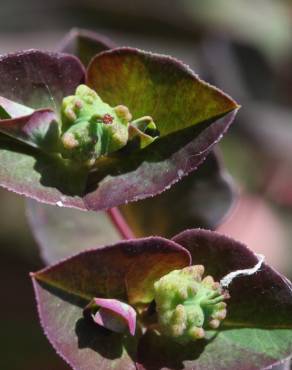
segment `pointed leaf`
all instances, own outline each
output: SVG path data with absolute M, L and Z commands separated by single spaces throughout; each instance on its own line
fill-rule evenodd
M 62 40 L 57 48 L 57 51 L 74 55 L 80 59 L 83 65 L 87 66 L 92 58 L 97 54 L 103 51 L 111 49 L 115 47 L 114 43 L 106 37 L 95 32 L 90 31 L 82 29 L 73 28 Z
M 165 237 L 171 237 L 185 229 L 197 227 L 215 228 L 219 224 L 230 209 L 234 204 L 236 196 L 236 192 L 235 187 L 228 173 L 224 170 L 215 153 L 211 153 L 206 160 L 197 171 L 183 179 L 172 188 L 155 197 L 132 203 L 120 207 L 123 215 L 136 236 L 140 237 L 152 235 L 159 235 Z
M 123 161 L 117 161 L 115 166 L 119 168 L 118 173 L 107 173 L 115 177 L 106 177 L 95 192 L 94 188 L 85 198 L 86 206 L 95 209 L 99 209 L 105 206 L 100 204 L 111 202 L 111 206 L 125 203 L 128 201 L 141 199 L 158 194 L 177 181 L 181 177 L 192 171 L 201 163 L 213 146 L 220 139 L 231 123 L 238 107 L 233 100 L 218 90 L 203 82 L 187 67 L 172 58 L 144 52 L 134 49 L 122 48 L 102 53 L 94 58 L 88 68 L 87 83 L 99 93 L 102 98 L 113 106 L 123 104 L 129 107 L 134 119 L 143 116 L 151 116 L 160 132 L 161 137 L 134 157 L 125 157 Z M 106 175 L 93 175 L 92 184 L 98 177 Z M 107 190 L 111 194 L 111 200 L 107 196 Z M 115 199 L 112 198 L 115 193 Z
M 87 209 L 98 210 L 104 209 L 153 196 L 158 194 L 167 189 L 178 181 L 184 176 L 195 170 L 203 161 L 212 148 L 217 143 L 223 132 L 227 130 L 234 118 L 236 111 L 232 111 L 223 118 L 219 119 L 212 123 L 204 130 L 199 130 L 192 128 L 185 130 L 174 135 L 169 135 L 156 141 L 145 149 L 130 156 L 125 155 L 118 158 L 113 157 L 106 161 L 100 171 L 90 174 L 88 182 L 87 192 L 84 197 L 84 202 Z M 198 135 L 198 131 L 201 133 L 192 140 L 195 131 Z
M 199 79 L 189 68 L 178 61 L 170 57 L 149 53 L 137 49 L 125 48 L 118 48 L 98 54 L 88 66 L 87 76 L 87 84 L 99 93 L 102 99 L 113 106 L 122 104 L 127 106 L 135 119 L 151 115 L 162 137 L 220 116 L 238 108 L 237 104 L 229 97 L 215 88 Z
M 101 297 L 128 300 L 130 304 L 140 302 L 150 302 L 153 298 L 153 282 L 163 275 L 176 268 L 180 268 L 189 264 L 190 260 L 189 254 L 186 250 L 175 243 L 166 239 L 155 237 L 150 238 L 131 240 L 118 243 L 111 246 L 87 251 L 81 253 L 53 266 L 40 271 L 34 274 L 34 278 L 51 288 L 60 290 L 64 294 L 70 294 L 79 299 L 84 299 L 89 301 L 94 297 Z M 159 264 L 155 262 L 159 260 Z

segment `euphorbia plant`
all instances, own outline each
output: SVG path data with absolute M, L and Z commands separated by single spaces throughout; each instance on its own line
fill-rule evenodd
M 230 97 L 199 79 L 188 67 L 172 58 L 129 48 L 116 48 L 94 55 L 86 69 L 75 56 L 32 50 L 0 57 L 0 135 L 0 184 L 9 189 L 47 203 L 94 210 L 106 209 L 124 203 L 156 195 L 198 167 L 228 128 L 236 113 L 238 106 Z M 66 43 L 62 49 L 70 48 Z
M 89 240 L 84 227 L 73 227 L 69 237 L 64 236 L 64 222 L 73 219 L 55 206 L 55 215 L 45 207 L 31 204 L 30 209 L 31 223 L 43 250 L 44 262 L 54 264 L 32 275 L 41 323 L 48 338 L 58 353 L 75 369 L 259 369 L 280 363 L 291 355 L 291 310 L 292 306 L 291 283 L 260 260 L 242 244 L 216 233 L 197 229 L 183 232 L 170 239 L 155 237 L 122 241 L 112 245 L 87 250 Z M 172 58 L 129 48 L 118 48 L 93 34 L 81 32 L 72 34 L 63 41 L 57 53 L 30 51 L 5 56 L 0 59 L 0 181 L 1 185 L 42 202 L 96 211 L 157 195 L 201 164 L 228 128 L 239 107 L 230 97 L 199 79 L 188 67 Z M 153 233 L 171 237 L 177 232 L 198 222 L 214 227 L 226 212 L 232 199 L 229 183 L 226 179 L 214 151 L 196 179 L 192 174 L 176 193 L 175 188 L 157 198 L 121 210 L 133 226 L 136 235 Z M 227 190 L 228 199 L 205 212 L 203 203 L 193 211 L 191 201 L 200 199 L 202 194 L 208 199 Z M 194 186 L 202 183 L 210 187 L 205 193 Z M 147 211 L 148 227 L 142 224 L 143 209 Z M 94 224 L 85 224 L 92 233 Z M 160 228 L 158 213 L 164 221 Z M 177 200 L 183 195 L 185 203 Z
M 41 322 L 46 334 L 58 353 L 75 369 L 194 369 L 263 369 L 280 362 L 290 356 L 292 343 L 291 331 L 292 287 L 290 282 L 265 264 L 259 265 L 257 257 L 242 244 L 213 232 L 201 230 L 190 230 L 177 235 L 171 240 L 155 237 L 121 242 L 110 246 L 85 251 L 36 273 L 32 274 Z M 224 277 L 236 270 L 239 276 L 229 279 L 228 293 L 224 286 Z M 249 270 L 258 264 L 257 270 Z

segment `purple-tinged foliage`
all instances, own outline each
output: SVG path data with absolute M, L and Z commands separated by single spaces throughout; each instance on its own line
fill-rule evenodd
M 64 97 L 74 93 L 76 87 L 84 82 L 85 74 L 85 69 L 79 60 L 75 56 L 52 52 L 45 52 L 37 50 L 28 50 L 0 56 L 0 96 L 6 98 L 34 109 L 47 108 L 58 109 Z
M 292 308 L 292 284 L 266 264 L 263 264 L 260 271 L 250 276 L 244 276 L 236 278 L 229 287 L 229 292 L 232 297 L 228 305 L 228 318 L 223 324 L 229 326 L 258 326 L 262 327 L 285 326 L 285 323 L 291 325 L 292 318 L 289 312 Z M 187 230 L 174 237 L 174 241 L 188 250 L 192 256 L 192 260 L 194 264 L 203 264 L 206 268 L 206 273 L 213 276 L 216 280 L 220 280 L 224 276 L 231 272 L 253 267 L 258 262 L 258 258 L 254 254 L 242 244 L 232 239 L 210 231 L 200 230 Z M 274 313 L 277 306 L 277 314 Z
M 227 317 L 216 331 L 206 329 L 206 339 L 199 339 L 194 343 L 180 344 L 158 333 L 156 329 L 157 318 L 155 312 L 155 305 L 151 302 L 154 296 L 153 284 L 161 277 L 172 271 L 190 265 L 205 265 L 206 273 L 211 275 L 218 281 L 234 270 L 251 268 L 257 264 L 258 258 L 244 245 L 217 233 L 198 229 L 185 231 L 173 238 L 174 242 L 159 238 L 138 239 L 133 241 L 127 241 L 103 248 L 89 250 L 36 273 L 32 274 L 40 318 L 45 332 L 57 352 L 75 369 L 143 369 L 147 370 L 170 369 L 243 369 L 265 369 L 270 366 L 278 364 L 289 357 L 292 351 L 292 321 L 291 317 L 292 301 L 292 286 L 289 281 L 264 263 L 257 272 L 249 276 L 239 276 L 232 281 L 228 288 L 231 297 L 227 302 Z M 95 297 L 118 299 L 134 307 L 137 312 L 137 329 L 134 337 L 105 330 L 83 316 L 83 308 Z
M 5 188 L 46 203 L 93 210 L 107 209 L 128 202 L 153 196 L 162 192 L 183 177 L 196 169 L 203 161 L 231 124 L 238 109 L 237 103 L 219 90 L 202 81 L 186 66 L 174 59 L 127 48 L 118 48 L 98 54 L 92 59 L 87 72 L 76 57 L 59 53 L 49 53 L 32 50 L 0 57 L 0 96 L 40 111 L 50 109 L 57 119 L 48 120 L 49 110 L 38 126 L 30 124 L 30 112 L 18 123 L 19 117 L 8 121 L 4 102 L 0 110 L 0 174 L 0 184 Z M 58 147 L 54 142 L 58 127 L 61 100 L 65 97 L 73 94 L 78 85 L 82 84 L 85 80 L 108 104 L 128 106 L 134 119 L 151 115 L 160 133 L 160 138 L 142 150 L 123 149 L 103 158 L 94 170 L 78 166 L 72 161 L 64 160 L 58 152 Z M 113 46 L 91 34 L 74 32 L 60 46 L 63 50 L 77 55 L 85 64 L 98 51 L 109 49 Z
M 31 146 L 43 150 L 54 150 L 54 146 L 58 139 L 59 132 L 56 113 L 49 109 L 38 109 L 26 115 L 6 118 L 1 120 L 0 131 L 6 135 L 7 135 Z
M 62 39 L 57 48 L 57 51 L 74 55 L 79 58 L 84 65 L 87 66 L 92 58 L 97 54 L 104 51 L 115 48 L 116 46 L 111 40 L 104 36 L 91 31 L 86 30 L 82 29 L 74 28 Z

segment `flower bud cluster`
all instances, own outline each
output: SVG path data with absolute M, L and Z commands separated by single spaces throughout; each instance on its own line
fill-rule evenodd
M 98 157 L 109 154 L 120 149 L 127 144 L 129 134 L 128 129 L 129 123 L 132 118 L 131 114 L 126 106 L 120 105 L 114 108 L 103 102 L 96 92 L 85 85 L 80 85 L 76 90 L 75 95 L 69 96 L 63 99 L 61 111 L 62 127 L 62 135 L 61 140 L 63 148 L 62 153 L 65 158 L 70 158 L 80 162 L 87 162 L 88 165 L 93 165 Z
M 216 329 L 225 318 L 227 313 L 225 300 L 229 297 L 227 292 L 222 289 L 219 283 L 210 276 L 203 278 L 204 270 L 204 266 L 200 265 L 185 267 L 181 270 L 175 270 L 164 276 L 154 284 L 156 308 L 158 315 L 160 329 L 163 334 L 174 338 L 177 342 L 184 343 L 205 337 L 205 329 Z

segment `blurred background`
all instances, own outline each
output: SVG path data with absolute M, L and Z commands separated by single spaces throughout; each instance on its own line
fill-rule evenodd
M 216 229 L 244 242 L 257 253 L 263 253 L 270 264 L 288 277 L 292 278 L 292 99 L 292 76 L 291 72 L 292 56 L 292 3 L 288 0 L 183 0 L 179 1 L 165 0 L 82 0 L 51 0 L 45 3 L 35 0 L 18 1 L 14 0 L 2 0 L 0 15 L 0 54 L 31 48 L 54 50 L 64 35 L 73 27 L 85 28 L 104 34 L 120 46 L 132 46 L 174 56 L 185 62 L 203 78 L 221 88 L 233 97 L 242 105 L 237 120 L 220 145 L 226 167 L 234 179 L 239 195 L 236 204 L 225 219 Z M 28 274 L 42 266 L 38 251 L 25 217 L 25 199 L 4 190 L 0 190 L 0 274 L 2 302 L 1 317 L 1 345 L 0 370 L 64 370 L 69 368 L 54 353 L 41 331 L 37 318 L 33 294 Z

